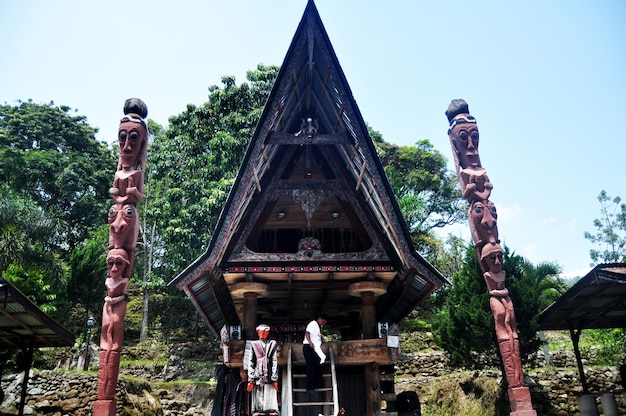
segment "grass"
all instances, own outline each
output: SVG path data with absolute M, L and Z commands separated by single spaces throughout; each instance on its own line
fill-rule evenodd
M 138 367 L 153 368 L 159 366 L 164 366 L 167 364 L 167 360 L 159 359 L 161 360 L 143 359 L 125 359 L 120 361 L 120 367 Z
M 183 388 L 190 385 L 195 386 L 200 385 L 204 385 L 213 387 L 218 384 L 214 381 L 202 381 L 186 379 L 174 381 L 165 382 L 167 381 L 157 382 L 152 382 L 151 385 L 152 389 L 174 390 Z
M 421 393 L 421 397 L 427 398 L 422 407 L 422 413 L 432 416 L 482 416 L 492 414 L 497 414 L 495 410 L 500 397 L 500 388 L 495 378 L 478 375 L 474 372 L 464 371 L 439 379 L 429 387 L 430 391 Z
M 593 363 L 599 365 L 610 365 L 619 362 L 623 362 L 626 357 L 626 337 L 623 329 L 588 329 L 581 332 L 579 342 L 579 348 L 583 356 L 587 358 Z M 573 350 L 573 343 L 569 331 L 546 331 L 545 334 L 549 351 Z

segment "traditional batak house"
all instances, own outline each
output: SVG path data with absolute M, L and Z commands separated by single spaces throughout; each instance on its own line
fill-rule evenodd
M 385 336 L 386 328 L 401 320 L 445 282 L 443 276 L 416 252 L 372 141 L 313 1 L 309 0 L 242 163 L 237 177 L 206 252 L 171 282 L 185 292 L 215 335 L 228 331 L 230 338 L 227 366 L 240 370 L 246 357 L 246 340 L 257 340 L 255 329 L 259 323 L 271 325 L 270 338 L 277 339 L 279 346 L 281 415 L 337 414 L 339 408 L 345 408 L 347 415 L 380 415 L 393 408 L 395 397 L 393 385 L 393 361 Z M 302 343 L 306 324 L 323 312 L 329 316 L 327 329 L 335 334 L 333 342 L 325 342 L 323 348 L 327 355 L 328 386 L 312 401 L 304 389 Z

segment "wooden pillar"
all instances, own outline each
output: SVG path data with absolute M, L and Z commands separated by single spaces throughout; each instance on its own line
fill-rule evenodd
M 243 316 L 242 329 L 243 339 L 247 340 L 256 339 L 256 334 L 257 302 L 258 298 L 264 297 L 269 294 L 269 286 L 265 284 L 254 282 L 242 282 L 234 285 L 231 289 L 231 296 L 234 298 L 243 298 Z
M 243 297 L 244 301 L 243 308 L 243 320 L 242 327 L 243 339 L 249 340 L 251 339 L 255 339 L 255 334 L 257 310 L 257 299 L 258 295 L 254 292 L 246 292 Z
M 360 296 L 362 299 L 362 311 L 361 315 L 363 335 L 363 339 L 372 339 L 377 337 L 377 322 L 375 306 L 375 301 L 376 297 L 386 293 L 386 288 L 385 283 L 373 281 L 364 281 L 351 284 L 348 288 L 348 291 L 351 296 Z
M 362 321 L 363 339 L 373 339 L 377 337 L 377 325 L 375 305 L 375 297 L 374 292 L 369 291 L 361 292 L 362 304 Z
M 365 395 L 366 403 L 366 416 L 381 416 L 381 396 L 379 366 L 377 363 L 373 362 L 364 366 Z
M 375 303 L 376 297 L 386 293 L 386 287 L 384 283 L 369 280 L 352 284 L 348 287 L 348 291 L 351 296 L 360 296 L 362 300 L 362 311 L 361 315 L 363 336 L 364 339 L 372 339 L 377 337 L 377 321 Z M 365 396 L 366 404 L 366 416 L 381 416 L 381 397 L 380 378 L 379 363 L 372 362 L 364 367 Z

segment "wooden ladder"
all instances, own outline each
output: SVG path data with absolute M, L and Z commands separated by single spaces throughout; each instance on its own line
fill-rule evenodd
M 325 372 L 323 375 L 323 387 L 319 388 L 315 390 L 315 397 L 310 397 L 306 389 L 306 366 L 300 365 L 294 365 L 292 361 L 292 350 L 289 346 L 287 361 L 287 371 L 283 375 L 283 390 L 282 397 L 281 416 L 315 416 L 322 415 L 327 416 L 336 415 L 339 410 L 337 381 L 335 363 L 332 348 L 328 349 L 329 363 L 323 365 Z

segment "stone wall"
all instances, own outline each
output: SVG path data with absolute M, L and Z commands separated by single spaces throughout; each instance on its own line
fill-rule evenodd
M 168 387 L 168 390 L 152 388 L 144 379 L 146 370 L 127 369 L 138 378 L 120 377 L 116 396 L 118 400 L 117 415 L 194 416 L 209 416 L 215 391 L 206 384 L 182 384 L 178 387 Z M 93 373 L 54 370 L 31 372 L 24 415 L 84 416 L 91 415 L 93 404 L 96 398 L 97 375 Z M 572 353 L 558 352 L 551 359 L 552 363 L 566 365 L 562 367 L 553 366 L 549 367 L 541 366 L 541 361 L 534 362 L 535 368 L 525 368 L 526 380 L 531 391 L 533 402 L 539 416 L 579 416 L 576 398 L 582 390 Z M 462 373 L 449 367 L 447 353 L 435 351 L 430 353 L 406 354 L 396 364 L 396 393 L 409 390 L 417 391 L 424 403 L 428 403 L 430 390 L 444 377 Z M 590 390 L 596 394 L 598 407 L 602 412 L 599 394 L 603 392 L 617 392 L 616 400 L 621 414 L 626 414 L 626 407 L 622 396 L 617 367 L 593 367 L 586 365 L 585 370 Z M 1 383 L 6 398 L 0 407 L 0 415 L 16 415 L 22 381 L 22 374 L 5 376 Z M 476 371 L 465 371 L 466 377 L 471 379 L 486 378 L 501 381 L 501 373 L 498 368 L 487 367 Z M 166 369 L 178 360 L 172 359 L 165 368 L 152 368 L 149 372 L 155 372 L 161 380 L 170 378 Z M 464 394 L 463 386 L 459 385 L 459 394 Z
M 582 393 L 582 387 L 576 365 L 575 355 L 572 351 L 550 352 L 550 366 L 546 368 L 543 356 L 538 356 L 524 369 L 527 383 L 531 391 L 533 405 L 538 409 L 538 415 L 551 416 L 580 416 L 576 397 Z M 408 390 L 414 389 L 427 400 L 429 389 L 438 378 L 458 371 L 451 368 L 448 364 L 449 358 L 447 353 L 434 351 L 429 353 L 406 354 L 396 365 L 396 393 Z M 595 395 L 599 411 L 603 412 L 600 395 L 606 392 L 613 392 L 621 415 L 626 415 L 626 404 L 624 400 L 618 369 L 614 366 L 604 367 L 589 366 L 587 360 L 583 360 L 589 391 Z M 500 369 L 485 365 L 486 369 L 472 372 L 472 377 L 482 377 L 495 378 L 500 382 L 502 375 Z M 528 368 L 531 364 L 535 368 Z M 483 361 L 489 361 L 486 357 Z
M 24 410 L 24 416 L 91 416 L 93 412 L 93 404 L 97 397 L 97 375 L 92 373 L 84 373 L 69 371 L 59 371 L 43 370 L 30 373 Z M 214 397 L 214 389 L 205 385 L 188 384 L 171 390 L 158 389 L 154 391 L 147 382 L 121 377 L 118 383 L 116 397 L 118 401 L 116 416 L 208 416 L 212 407 L 212 401 Z M 3 377 L 2 386 L 5 397 L 0 409 L 0 415 L 17 415 L 23 379 L 23 373 Z

